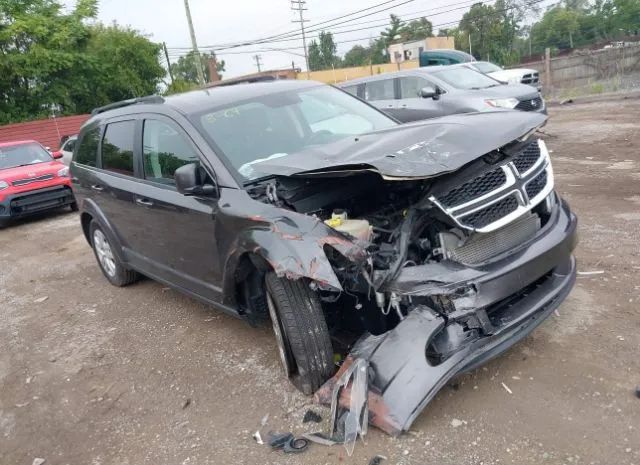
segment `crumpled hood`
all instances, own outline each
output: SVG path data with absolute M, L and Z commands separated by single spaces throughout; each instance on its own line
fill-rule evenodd
M 331 144 L 308 148 L 302 151 L 256 163 L 253 167 L 261 173 L 288 176 L 331 176 L 348 175 L 367 170 L 377 172 L 386 179 L 395 180 L 426 178 L 456 170 L 468 163 L 531 132 L 545 122 L 547 116 L 536 113 L 516 111 L 499 111 L 495 112 L 456 115 L 397 126 L 384 130 L 344 139 Z

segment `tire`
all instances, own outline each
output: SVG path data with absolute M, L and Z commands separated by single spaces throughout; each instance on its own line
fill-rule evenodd
M 70 208 L 72 212 L 78 212 L 79 210 L 79 208 L 77 202 L 74 201 L 73 203 L 69 204 Z
M 310 289 L 305 279 L 292 280 L 277 277 L 275 273 L 269 271 L 265 278 L 267 301 L 282 364 L 288 377 L 295 386 L 306 395 L 311 395 L 326 381 L 332 376 L 334 371 L 332 346 L 327 326 L 318 295 Z
M 122 287 L 130 284 L 134 282 L 138 279 L 138 275 L 135 271 L 127 269 L 113 252 L 112 246 L 100 226 L 96 221 L 92 221 L 90 225 L 90 233 L 91 243 L 96 259 L 101 270 L 109 282 L 115 286 Z

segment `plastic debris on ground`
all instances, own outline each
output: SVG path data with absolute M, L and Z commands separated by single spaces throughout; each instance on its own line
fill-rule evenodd
M 273 449 L 282 449 L 286 453 L 300 453 L 304 451 L 308 448 L 309 441 L 303 437 L 295 438 L 292 433 L 276 433 L 270 432 L 268 442 Z
M 380 465 L 383 460 L 387 460 L 387 457 L 385 456 L 380 455 L 376 455 L 369 461 L 368 465 Z
M 329 433 L 317 432 L 304 434 L 303 437 L 319 444 L 325 445 L 344 444 L 348 456 L 352 456 L 355 445 L 358 436 L 362 437 L 366 435 L 368 426 L 368 362 L 363 359 L 356 359 L 340 377 L 337 381 L 332 393 L 331 410 L 331 421 Z M 341 407 L 339 400 L 344 390 L 349 397 L 348 408 Z

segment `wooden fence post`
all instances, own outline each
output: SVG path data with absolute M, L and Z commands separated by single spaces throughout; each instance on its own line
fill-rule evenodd
M 551 91 L 552 87 L 552 78 L 551 74 L 550 57 L 550 48 L 546 47 L 545 50 L 545 86 L 549 92 Z

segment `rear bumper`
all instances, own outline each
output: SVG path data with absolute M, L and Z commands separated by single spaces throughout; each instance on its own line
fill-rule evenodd
M 6 196 L 0 203 L 0 219 L 18 218 L 44 211 L 61 207 L 72 204 L 75 200 L 70 186 L 65 183 L 55 186 L 28 191 Z
M 454 303 L 455 309 L 445 317 L 425 305 L 416 305 L 405 319 L 392 330 L 378 336 L 365 335 L 356 344 L 345 362 L 347 367 L 357 357 L 368 361 L 372 373 L 369 393 L 370 423 L 395 436 L 409 429 L 414 420 L 445 384 L 457 374 L 471 370 L 503 352 L 528 335 L 538 326 L 563 302 L 575 283 L 576 263 L 571 253 L 577 241 L 576 233 L 577 221 L 566 204 L 561 204 L 546 226 L 529 246 L 510 257 L 481 269 L 461 267 L 456 271 L 450 269 L 447 279 L 439 282 L 425 281 L 408 285 L 406 278 L 401 281 L 405 294 L 412 290 L 412 295 L 437 295 L 444 294 L 461 296 Z M 485 321 L 484 331 L 475 331 L 459 323 L 458 316 L 478 315 L 482 313 Z M 330 399 L 335 381 L 346 368 L 344 365 L 336 376 L 327 382 L 316 394 L 317 400 L 324 403 Z M 448 348 L 445 357 L 433 357 L 436 348 Z M 344 392 L 340 403 L 348 403 L 348 392 Z

